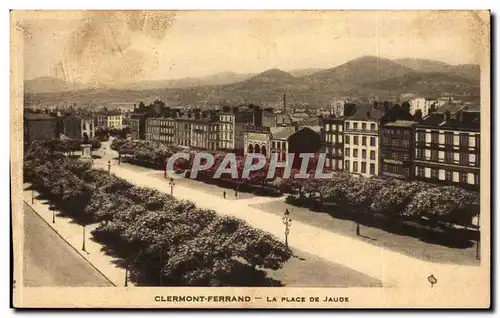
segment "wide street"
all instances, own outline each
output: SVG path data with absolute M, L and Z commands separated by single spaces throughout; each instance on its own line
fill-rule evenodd
M 112 287 L 111 283 L 70 246 L 51 228 L 26 204 L 23 204 L 24 222 L 24 261 L 23 276 L 24 285 L 28 287 Z

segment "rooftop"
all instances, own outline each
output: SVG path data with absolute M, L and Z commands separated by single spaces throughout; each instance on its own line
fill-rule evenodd
M 24 119 L 27 120 L 48 120 L 55 119 L 55 118 L 47 114 L 39 113 L 29 113 L 25 112 L 24 115 Z
M 388 123 L 384 126 L 391 127 L 411 127 L 417 123 L 415 121 L 397 120 L 398 121 Z
M 273 139 L 286 139 L 292 135 L 296 132 L 295 127 L 271 127 L 271 135 Z
M 439 113 L 433 113 L 425 117 L 421 123 L 417 126 L 434 127 L 444 128 L 451 129 L 480 131 L 480 116 L 478 112 L 473 112 L 461 111 L 454 114 L 448 119 L 445 118 L 445 114 Z
M 349 120 L 373 120 L 377 121 L 381 119 L 385 114 L 384 107 L 383 105 L 379 105 L 378 107 L 372 104 L 360 104 L 362 105 L 358 105 L 353 115 L 347 117 L 346 119 Z

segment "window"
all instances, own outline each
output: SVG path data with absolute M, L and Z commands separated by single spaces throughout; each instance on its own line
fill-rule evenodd
M 358 149 L 353 149 L 353 157 L 357 158 L 358 156 Z
M 350 162 L 347 160 L 345 160 L 345 162 L 344 166 L 346 171 L 350 171 Z
M 362 159 L 366 159 L 366 150 L 364 149 L 362 149 Z
M 346 144 L 350 144 L 350 137 L 351 136 L 347 135 L 345 137 L 345 142 Z
M 346 157 L 350 157 L 350 148 L 345 148 L 345 155 Z
M 425 176 L 425 172 L 423 167 L 417 167 L 417 175 L 423 177 Z
M 353 139 L 353 143 L 354 145 L 358 145 L 358 136 L 354 136 Z
M 434 149 L 432 149 L 431 152 L 431 160 L 434 161 L 438 161 L 438 151 Z
M 462 183 L 467 183 L 467 173 L 463 172 L 459 172 L 459 182 Z
M 358 172 L 358 163 L 359 162 L 355 161 L 353 163 L 353 172 Z
M 460 134 L 460 146 L 463 147 L 468 147 L 469 145 L 469 141 L 468 134 Z
M 362 123 L 362 130 L 366 130 L 366 123 Z
M 403 174 L 405 177 L 409 177 L 410 175 L 410 168 L 403 168 Z
M 410 141 L 407 139 L 403 139 L 403 147 L 407 149 L 410 147 Z
M 423 159 L 423 153 L 422 149 L 418 148 L 416 150 L 416 159 Z
M 469 157 L 467 153 L 460 153 L 460 164 L 463 165 L 468 165 L 468 161 Z
M 354 123 L 353 124 L 353 129 L 356 130 L 358 129 L 358 123 L 356 122 Z
M 432 168 L 431 171 L 431 178 L 434 179 L 438 179 L 439 175 L 439 170 L 435 168 Z
M 453 172 L 449 170 L 446 170 L 445 173 L 445 180 L 447 181 L 451 181 L 453 177 Z
M 420 131 L 418 132 L 417 133 L 417 141 L 420 142 L 425 142 L 425 133 L 424 131 Z
M 370 146 L 375 146 L 375 137 L 370 137 Z
M 478 185 L 480 184 L 479 175 L 480 174 L 476 173 L 474 175 L 474 184 Z
M 361 165 L 361 173 L 366 173 L 366 162 L 362 162 Z
M 376 151 L 372 150 L 370 152 L 370 158 L 371 160 L 375 160 L 375 152 Z
M 374 163 L 370 163 L 370 174 L 374 175 L 375 173 L 375 165 Z
M 366 138 L 368 137 L 363 136 L 362 139 L 362 145 L 365 146 L 366 146 Z
M 371 126 L 371 130 L 376 130 L 376 126 L 375 123 L 372 123 Z
M 453 152 L 450 151 L 446 151 L 445 154 L 445 162 L 449 163 L 453 163 Z
M 439 132 L 435 131 L 431 132 L 431 143 L 434 144 L 438 144 L 439 140 L 438 142 L 439 136 Z

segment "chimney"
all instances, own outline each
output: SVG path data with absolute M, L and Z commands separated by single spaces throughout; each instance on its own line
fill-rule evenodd
M 283 94 L 283 112 L 285 115 L 286 111 L 286 94 Z
M 367 113 L 367 118 L 371 118 L 371 114 L 369 110 Z

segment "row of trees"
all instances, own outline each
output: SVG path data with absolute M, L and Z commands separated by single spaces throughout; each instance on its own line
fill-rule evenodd
M 81 145 L 86 143 L 91 145 L 91 149 L 94 150 L 101 148 L 101 143 L 99 140 L 95 139 L 83 140 L 85 139 L 60 139 L 53 139 L 42 141 L 41 144 L 51 152 L 61 152 L 67 154 L 72 154 L 81 150 Z
M 223 285 L 275 285 L 277 282 L 265 277 L 264 272 L 257 267 L 278 270 L 291 256 L 291 251 L 281 242 L 269 234 L 251 227 L 243 221 L 234 218 L 217 216 L 214 211 L 197 208 L 192 202 L 178 200 L 169 195 L 151 189 L 137 187 L 104 171 L 92 169 L 88 163 L 66 157 L 56 152 L 52 152 L 41 143 L 34 143 L 25 156 L 24 173 L 25 181 L 30 182 L 34 188 L 48 198 L 63 213 L 73 218 L 81 224 L 100 223 L 92 234 L 109 249 L 121 256 L 131 271 L 131 276 L 140 283 L 150 284 L 202 286 Z
M 310 203 L 314 201 L 323 204 L 329 202 L 348 207 L 355 211 L 377 213 L 393 218 L 408 218 L 419 219 L 424 218 L 434 221 L 442 221 L 469 225 L 473 216 L 478 215 L 479 193 L 454 186 L 442 186 L 419 181 L 406 181 L 391 179 L 369 178 L 358 177 L 347 173 L 335 173 L 333 178 L 328 180 L 316 179 L 299 180 L 289 179 L 283 179 L 278 181 L 276 186 L 298 193 L 299 200 L 288 200 L 292 202 Z

